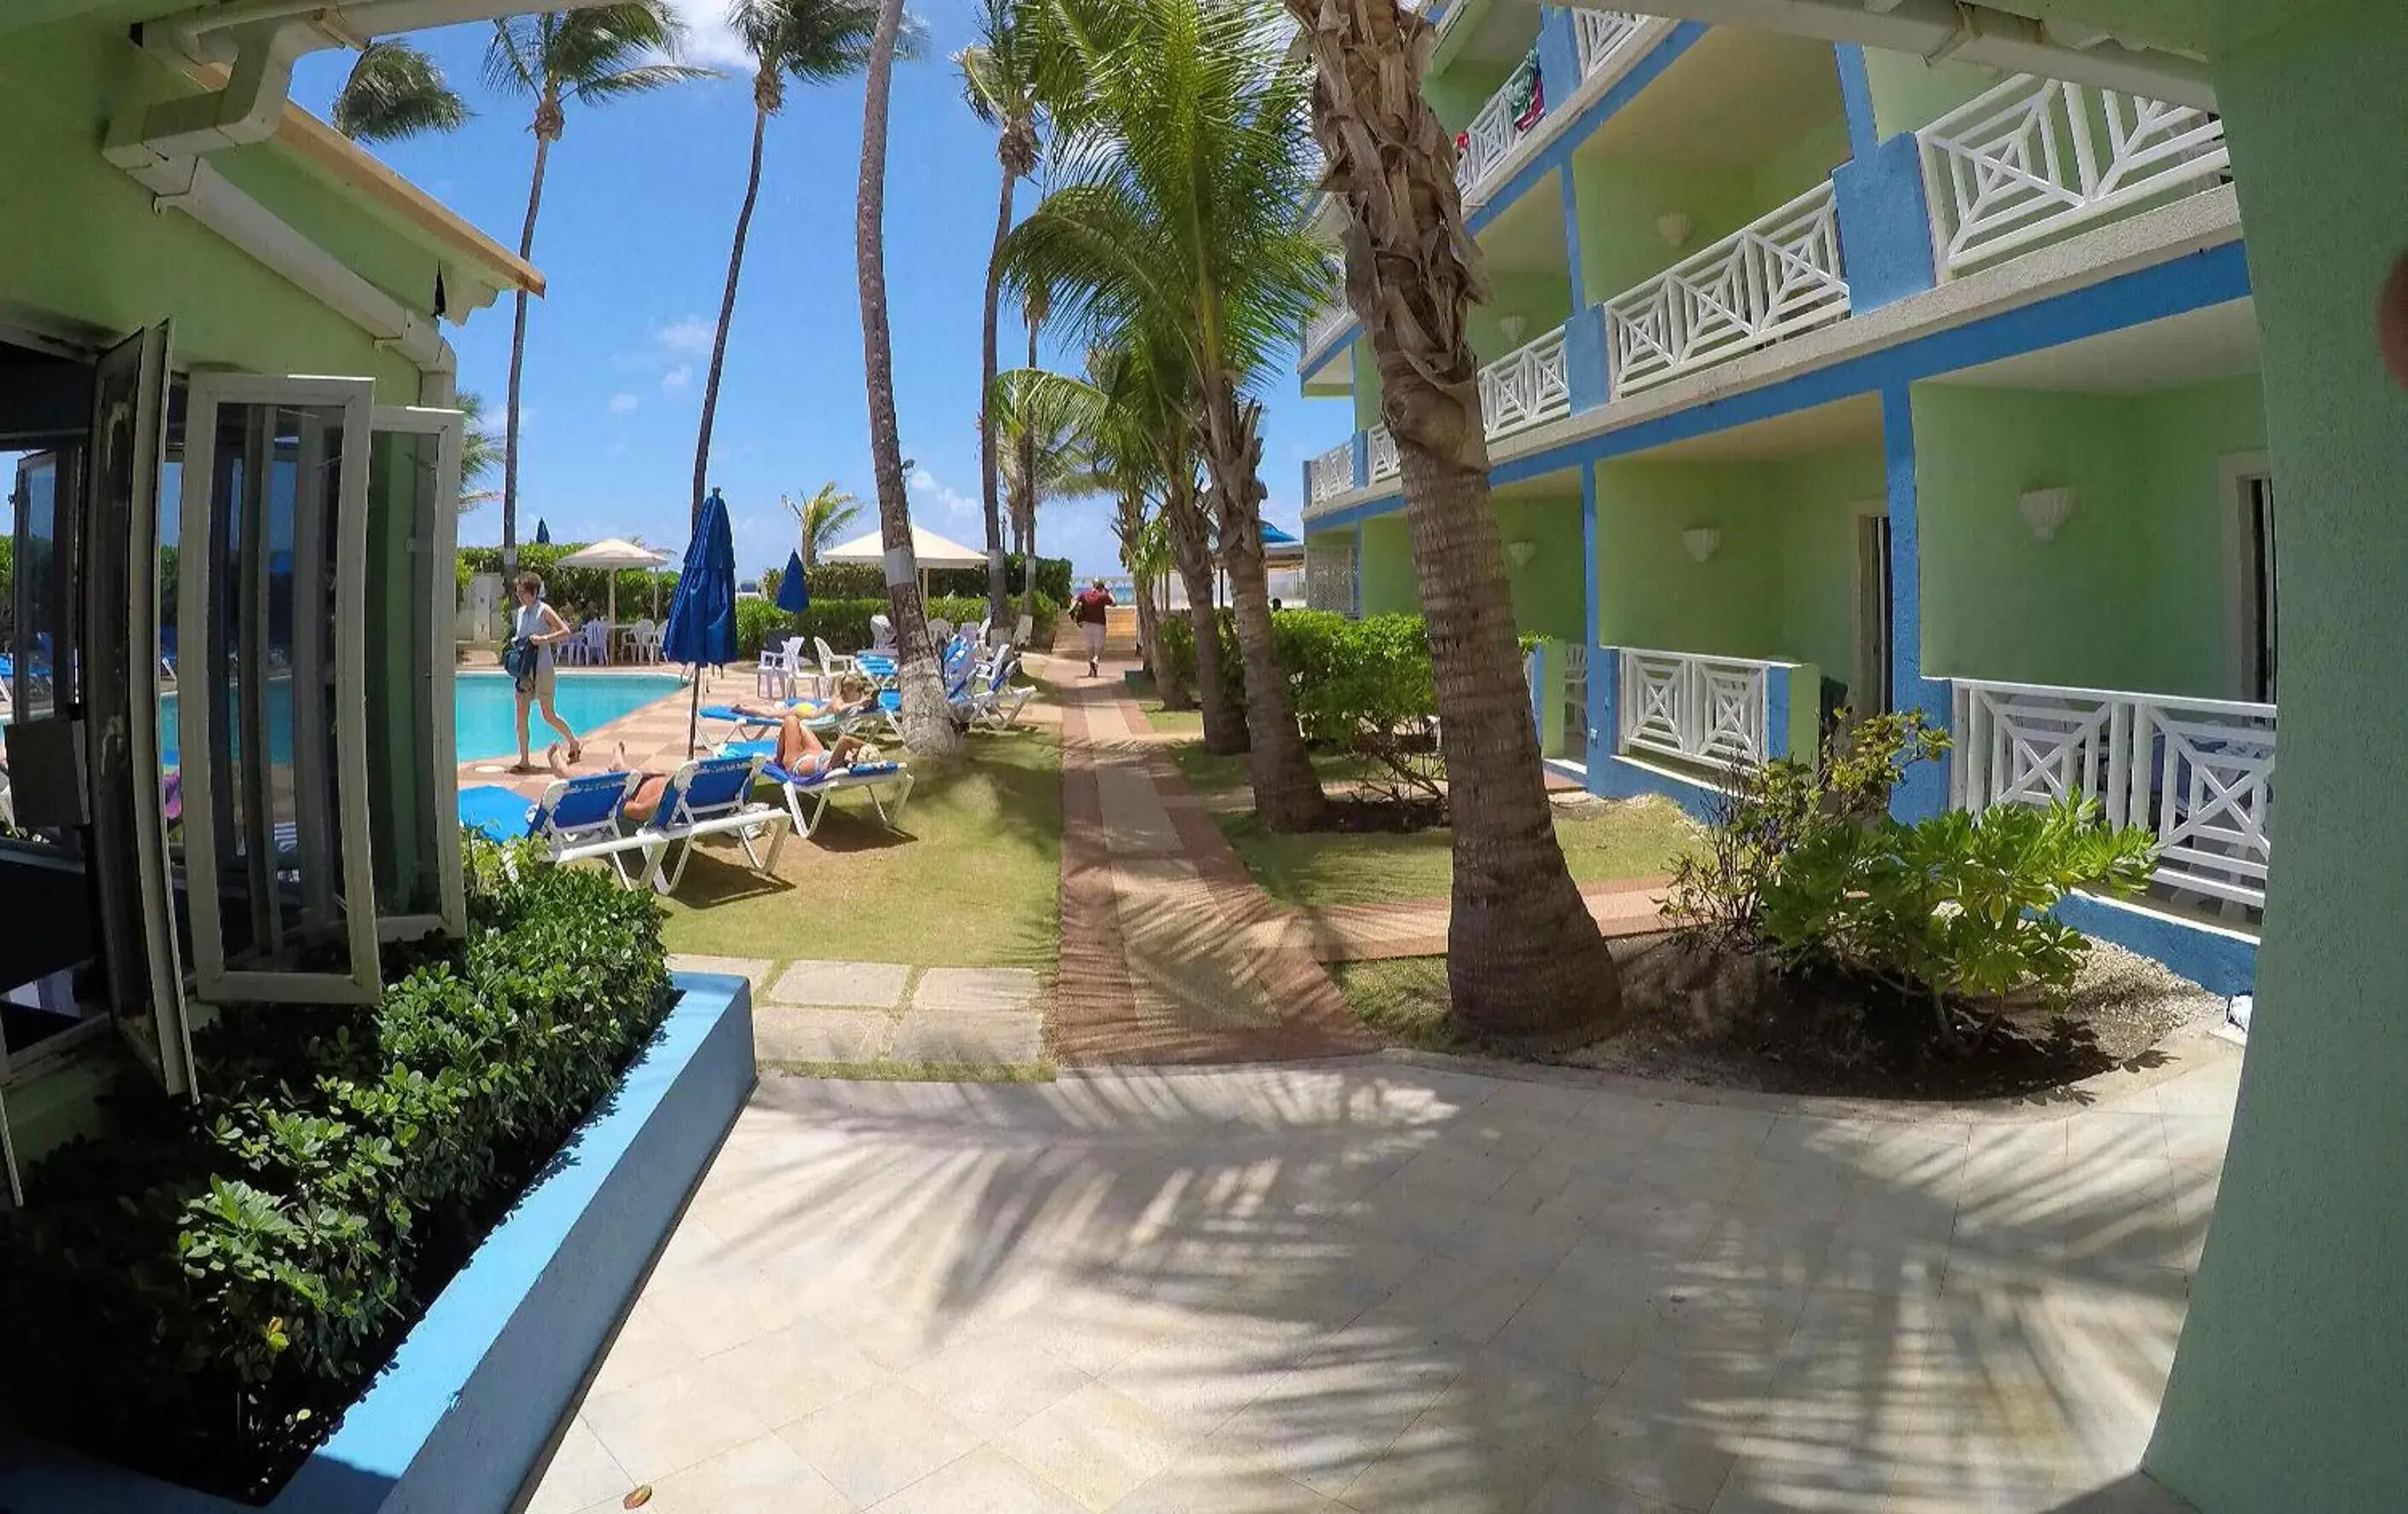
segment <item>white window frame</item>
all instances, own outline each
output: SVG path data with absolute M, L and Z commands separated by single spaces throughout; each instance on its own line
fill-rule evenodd
M 2251 539 L 2251 480 L 2262 478 L 2272 481 L 2273 471 L 2268 451 L 2257 450 L 2224 454 L 2217 459 L 2219 513 L 2223 523 L 2224 607 L 2226 648 L 2224 680 L 2228 698 L 2253 702 L 2257 696 L 2248 680 L 2256 655 L 2255 583 L 2251 575 L 2256 545 Z
M 366 785 L 366 736 L 363 719 L 335 721 L 340 803 L 335 820 L 342 849 L 350 974 L 227 969 L 220 904 L 209 699 L 185 698 L 179 701 L 179 745 L 184 754 L 186 858 L 197 995 L 205 1001 L 374 1003 L 380 992 L 380 946 Z M 355 693 L 366 688 L 366 497 L 374 417 L 372 379 L 207 373 L 193 376 L 188 389 L 179 535 L 179 602 L 187 615 L 207 616 L 214 564 L 208 545 L 213 535 L 216 414 L 221 406 L 338 407 L 343 412 L 345 446 L 336 496 L 335 630 L 333 658 L 336 688 Z M 308 679 L 295 677 L 295 721 L 299 727 L 299 690 Z M 208 643 L 207 631 L 184 650 Z
M 466 413 L 454 408 L 378 406 L 372 412 L 372 432 L 437 437 L 436 504 L 432 521 L 413 522 L 409 550 L 432 561 L 428 668 L 438 678 L 457 656 L 456 578 L 449 565 L 455 560 L 461 463 Z M 437 844 L 439 914 L 389 916 L 379 922 L 382 939 L 408 939 L 438 933 L 463 937 L 466 930 L 462 850 L 455 837 L 459 828 L 455 699 L 449 686 L 437 690 L 432 703 L 434 746 L 427 821 L 436 837 L 454 837 L 453 845 Z

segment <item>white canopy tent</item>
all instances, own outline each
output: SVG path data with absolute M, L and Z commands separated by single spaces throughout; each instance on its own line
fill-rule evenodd
M 616 570 L 623 568 L 658 569 L 670 562 L 668 555 L 621 538 L 606 538 L 558 559 L 558 565 L 567 567 L 590 567 L 614 570 L 607 581 L 609 604 L 606 617 L 612 627 L 616 626 L 615 600 Z M 657 580 L 654 584 L 654 609 L 657 613 Z
M 910 528 L 924 600 L 926 593 L 926 573 L 933 568 L 984 568 L 987 560 L 983 552 L 949 540 L 915 522 Z M 822 562 L 882 565 L 886 555 L 881 532 L 873 531 L 820 555 Z

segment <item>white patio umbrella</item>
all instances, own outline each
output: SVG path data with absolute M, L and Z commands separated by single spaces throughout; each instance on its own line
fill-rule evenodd
M 910 531 L 924 600 L 926 593 L 926 573 L 933 568 L 984 568 L 987 560 L 983 552 L 952 541 L 914 522 Z M 875 530 L 820 555 L 820 562 L 883 564 L 884 549 L 881 533 Z
M 616 626 L 615 602 L 616 570 L 630 567 L 652 569 L 662 566 L 670 560 L 666 554 L 621 538 L 606 538 L 558 559 L 559 565 L 569 567 L 595 567 L 613 570 L 607 581 L 608 603 L 607 619 L 611 625 Z

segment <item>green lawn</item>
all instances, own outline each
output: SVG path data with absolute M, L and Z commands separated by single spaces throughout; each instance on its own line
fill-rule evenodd
M 1469 1043 L 1451 1017 L 1447 961 L 1443 955 L 1329 964 L 1327 970 L 1355 1016 L 1389 1044 L 1431 1051 L 1459 1050 Z
M 966 760 L 947 765 L 911 759 L 918 780 L 896 835 L 878 826 L 862 793 L 838 794 L 814 838 L 788 837 L 773 877 L 753 876 L 732 840 L 704 845 L 666 908 L 664 939 L 670 951 L 787 961 L 801 958 L 893 962 L 917 965 L 1028 966 L 1050 972 L 1057 959 L 1061 815 L 1060 748 L 1052 731 L 1023 730 L 1008 735 L 972 735 Z
M 1440 830 L 1410 834 L 1334 834 L 1276 835 L 1263 828 L 1251 811 L 1218 814 L 1215 819 L 1257 881 L 1274 897 L 1299 907 L 1370 903 L 1442 896 L 1452 888 L 1451 833 Z M 1593 807 L 1587 816 L 1559 818 L 1555 828 L 1574 878 L 1586 882 L 1665 872 L 1675 856 L 1698 845 L 1696 827 L 1670 801 L 1654 800 Z
M 1200 742 L 1179 743 L 1168 748 L 1169 755 L 1191 787 L 1205 794 L 1224 793 L 1248 788 L 1251 780 L 1248 753 L 1216 754 L 1207 750 Z M 1314 752 L 1310 759 L 1325 785 L 1364 778 L 1372 765 L 1360 758 L 1340 753 Z

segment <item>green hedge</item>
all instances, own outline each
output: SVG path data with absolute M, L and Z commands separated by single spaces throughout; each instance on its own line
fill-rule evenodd
M 737 604 L 737 624 L 739 654 L 747 661 L 756 659 L 771 632 L 819 636 L 838 651 L 852 652 L 871 644 L 870 617 L 887 611 L 888 600 L 882 593 L 874 597 L 814 598 L 809 609 L 791 615 L 767 599 L 745 598 Z M 927 607 L 932 617 L 974 625 L 985 616 L 987 604 L 983 594 L 974 597 L 958 596 L 931 598 Z M 1034 644 L 1048 645 L 1060 605 L 1041 596 Z
M 662 614 L 666 614 L 679 576 L 674 566 L 658 570 L 562 567 L 557 560 L 583 549 L 588 543 L 566 542 L 542 544 L 522 543 L 518 550 L 519 570 L 537 574 L 544 580 L 546 599 L 572 624 L 580 623 L 589 615 L 599 619 L 608 607 L 611 578 L 617 578 L 617 604 L 623 621 L 651 614 L 655 579 Z M 466 547 L 458 550 L 458 577 L 463 587 L 470 575 L 501 573 L 499 548 Z
M 497 848 L 471 846 L 470 932 L 466 942 L 388 950 L 388 974 L 407 968 L 373 1009 L 292 1006 L 232 1007 L 196 1039 L 198 1107 L 167 1100 L 134 1073 L 112 1099 L 108 1134 L 64 1147 L 25 1175 L 32 1207 L 0 1219 L 0 1407 L 51 1437 L 223 1495 L 259 1498 L 288 1477 L 571 1130 L 604 1099 L 673 1004 L 651 895 L 624 891 L 599 870 L 553 868 L 525 857 L 514 880 L 502 873 Z
M 1393 727 L 1435 715 L 1434 683 L 1424 622 L 1418 614 L 1391 614 L 1353 619 L 1332 611 L 1282 608 L 1271 616 L 1277 656 L 1291 680 L 1299 719 L 1310 740 L 1340 744 L 1360 726 Z M 1191 685 L 1196 677 L 1192 629 L 1186 613 L 1165 614 L 1157 629 L 1157 648 L 1171 676 Z M 1243 700 L 1243 669 L 1231 610 L 1218 611 L 1224 682 L 1233 700 Z M 1519 642 L 1526 656 L 1539 638 L 1524 635 Z

